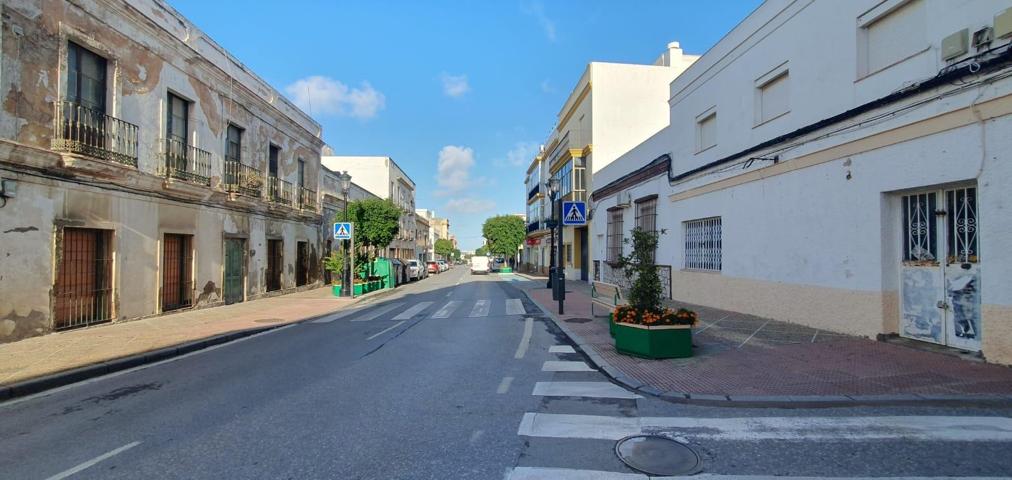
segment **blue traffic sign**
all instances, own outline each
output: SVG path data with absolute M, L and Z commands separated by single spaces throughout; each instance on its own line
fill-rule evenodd
M 334 223 L 334 239 L 339 240 L 351 240 L 353 235 L 353 224 L 349 222 Z
M 586 203 L 581 201 L 564 201 L 562 205 L 562 224 L 568 226 L 583 226 L 587 224 L 586 215 Z

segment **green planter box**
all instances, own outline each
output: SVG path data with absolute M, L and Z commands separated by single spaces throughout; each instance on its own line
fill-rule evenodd
M 368 292 L 368 288 L 367 284 L 363 283 L 359 283 L 354 285 L 354 294 L 357 295 L 363 295 L 363 294 Z
M 509 267 L 504 267 L 500 269 L 500 273 L 511 273 L 514 271 Z
M 609 314 L 608 318 L 609 326 L 609 332 L 611 337 L 614 338 L 616 334 L 616 325 L 613 318 L 614 314 L 613 312 Z
M 686 358 L 692 356 L 692 333 L 691 326 L 684 325 L 664 326 L 648 326 L 620 323 L 614 323 L 615 333 L 614 337 L 616 350 L 621 353 L 633 356 L 652 359 L 671 358 Z
M 333 284 L 332 287 L 332 292 L 334 296 L 336 296 L 340 297 L 341 295 L 342 286 L 339 284 Z

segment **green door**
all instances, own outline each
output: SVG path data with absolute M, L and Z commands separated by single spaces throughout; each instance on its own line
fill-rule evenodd
M 226 304 L 242 302 L 244 298 L 243 292 L 244 284 L 244 240 L 240 239 L 225 239 L 225 246 L 224 290 L 224 300 Z

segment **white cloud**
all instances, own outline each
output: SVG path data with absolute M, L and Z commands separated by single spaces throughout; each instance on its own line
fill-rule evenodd
M 539 145 L 535 142 L 520 141 L 516 143 L 506 154 L 504 159 L 498 159 L 494 162 L 496 166 L 500 167 L 507 166 L 511 166 L 515 167 L 528 165 L 533 159 L 539 149 Z
M 547 38 L 550 42 L 556 42 L 556 25 L 545 13 L 543 4 L 539 1 L 536 1 L 523 8 L 525 14 L 533 16 L 538 22 L 542 28 Z
M 445 72 L 441 74 L 441 78 L 444 94 L 453 98 L 459 98 L 471 90 L 468 80 L 467 75 L 451 75 Z
M 362 82 L 358 88 L 351 88 L 336 80 L 322 76 L 311 76 L 296 81 L 285 88 L 286 93 L 297 106 L 313 115 L 328 115 L 347 116 L 362 119 L 374 118 L 385 106 L 385 96 L 380 92 L 376 90 L 367 82 Z
M 556 91 L 555 87 L 551 84 L 549 79 L 545 79 L 541 82 L 540 87 L 543 93 L 555 93 Z
M 469 214 L 474 214 L 486 212 L 494 210 L 496 205 L 494 201 L 472 197 L 464 197 L 449 200 L 445 205 L 444 209 L 452 213 Z
M 446 145 L 440 150 L 438 158 L 436 179 L 438 188 L 436 196 L 446 196 L 461 192 L 472 184 L 471 171 L 475 164 L 473 148 L 461 146 Z

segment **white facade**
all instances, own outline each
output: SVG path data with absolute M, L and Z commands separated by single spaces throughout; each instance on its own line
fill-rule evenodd
M 593 238 L 593 258 L 600 263 L 604 281 L 618 277 L 607 265 L 608 210 L 622 212 L 624 235 L 635 223 L 636 200 L 657 193 L 657 228 L 664 230 L 656 262 L 670 268 L 672 296 L 677 300 L 800 323 L 827 330 L 869 336 L 893 334 L 983 353 L 991 361 L 1012 364 L 1012 253 L 1005 247 L 1012 229 L 1010 179 L 1012 175 L 1012 85 L 1008 36 L 975 48 L 971 33 L 989 25 L 1009 6 L 1007 1 L 950 2 L 861 0 L 852 2 L 769 0 L 763 4 L 670 85 L 670 127 L 637 146 L 595 175 Z M 944 61 L 943 37 L 967 29 L 968 51 Z M 663 155 L 671 158 L 667 171 L 649 174 L 643 169 Z M 958 197 L 970 202 L 947 204 Z
M 390 157 L 380 156 L 322 156 L 321 161 L 324 166 L 335 171 L 348 171 L 359 185 L 379 198 L 392 200 L 402 211 L 399 233 L 395 239 L 388 247 L 387 256 L 392 258 L 409 259 L 418 259 L 416 251 L 415 192 L 415 184 L 407 174 Z
M 545 274 L 551 261 L 550 246 L 551 235 L 544 222 L 551 217 L 552 210 L 544 185 L 552 176 L 560 178 L 562 200 L 586 201 L 592 188 L 591 174 L 599 171 L 634 146 L 667 125 L 668 113 L 664 100 L 668 95 L 668 84 L 699 57 L 684 54 L 676 41 L 651 65 L 645 65 L 590 62 L 558 114 L 556 125 L 543 150 L 531 163 L 525 183 L 527 196 L 528 240 L 521 255 L 523 268 Z M 588 228 L 565 227 L 563 234 L 563 261 L 567 279 L 588 280 L 591 274 L 588 254 L 592 240 L 587 236 Z

